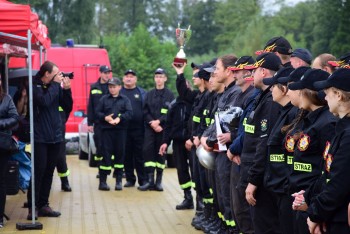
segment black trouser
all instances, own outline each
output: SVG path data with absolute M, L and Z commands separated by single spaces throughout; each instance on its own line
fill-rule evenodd
M 53 144 L 43 143 L 34 143 L 34 158 L 35 174 L 34 172 L 35 180 L 35 203 L 36 207 L 40 209 L 42 207 L 48 204 L 49 197 L 52 183 L 53 175 L 59 156 L 60 152 L 61 142 Z M 32 200 L 31 181 L 29 187 L 27 194 L 28 202 L 29 207 L 31 207 Z
M 308 216 L 307 212 L 301 211 L 293 211 L 294 223 L 294 233 L 296 234 L 300 234 L 309 233 L 308 225 L 307 224 L 307 220 Z
M 212 199 L 212 195 L 211 195 L 208 183 L 206 176 L 205 169 L 200 163 L 198 158 L 196 154 L 196 147 L 192 145 L 191 152 L 193 159 L 193 180 L 195 184 L 195 189 L 199 197 L 203 198 L 204 203 L 206 199 Z
M 181 189 L 190 189 L 192 186 L 192 179 L 191 175 L 193 175 L 192 169 L 193 163 L 192 157 L 190 157 L 190 154 L 185 147 L 185 140 L 173 140 L 173 158 L 174 156 L 177 171 L 178 179 Z
M 326 223 L 327 234 L 340 234 L 345 233 L 349 234 L 350 232 L 350 228 L 348 223 L 346 222 L 332 222 L 330 223 Z
M 103 158 L 99 166 L 99 171 L 100 175 L 109 175 L 113 167 L 116 171 L 116 175 L 120 177 L 122 174 L 124 166 L 125 147 L 126 135 L 126 129 L 113 129 L 107 128 L 109 129 L 102 129 L 102 133 L 104 137 L 102 144 L 103 149 Z
M 0 154 L 0 219 L 2 220 L 4 214 L 6 199 L 6 184 L 5 179 L 7 172 L 7 170 L 8 162 L 11 156 L 12 155 L 7 152 L 1 151 Z
M 60 150 L 59 157 L 57 163 L 57 167 L 56 165 L 57 172 L 59 177 L 65 177 L 69 176 L 70 173 L 67 166 L 66 157 L 66 143 L 63 141 L 60 146 Z
M 283 193 L 273 193 L 275 196 L 275 200 L 276 200 L 278 216 L 280 225 L 280 229 L 283 234 L 294 234 L 293 219 L 293 214 L 292 205 L 294 198 L 287 194 Z
M 102 129 L 100 124 L 96 123 L 94 125 L 94 133 L 93 137 L 96 149 L 96 159 L 97 161 L 101 161 L 103 156 L 103 148 L 102 143 L 104 142 L 104 138 L 102 134 Z
M 279 217 L 276 199 L 275 195 L 266 189 L 262 186 L 257 188 L 255 196 L 256 200 L 256 205 L 252 207 L 253 215 L 253 221 L 256 234 L 263 233 L 282 233 L 280 229 L 279 221 Z M 287 209 L 291 209 L 291 207 L 284 207 Z
M 227 225 L 231 226 L 235 226 L 234 219 L 231 209 L 230 200 L 230 178 L 231 166 L 232 162 L 227 158 L 226 153 L 227 152 L 221 152 L 219 153 L 218 153 L 215 160 L 216 180 L 216 187 L 218 199 L 218 202 L 219 210 L 223 216 L 223 220 L 225 221 Z
M 125 163 L 124 161 L 125 168 L 125 172 L 126 180 L 130 182 L 135 183 L 136 181 L 136 177 L 134 173 L 135 168 L 137 174 L 138 182 L 141 186 L 147 179 L 145 172 L 144 165 L 143 148 L 144 136 L 144 128 L 136 128 L 134 129 L 127 129 L 127 136 L 125 152 Z
M 245 191 L 240 187 L 238 187 L 238 183 L 240 176 L 240 166 L 234 163 L 233 162 L 231 166 L 230 179 L 230 188 L 231 194 L 230 192 L 231 197 L 230 202 L 231 200 L 231 210 L 233 211 L 236 223 L 238 227 L 240 232 L 247 234 L 255 233 L 254 232 L 254 228 L 250 211 L 250 207 L 245 197 Z
M 159 150 L 161 145 L 163 132 L 157 133 L 149 126 L 146 126 L 145 131 L 144 151 L 145 165 L 145 169 L 146 173 L 154 173 L 154 170 L 157 169 L 157 171 L 163 171 L 165 167 L 165 157 L 159 154 Z

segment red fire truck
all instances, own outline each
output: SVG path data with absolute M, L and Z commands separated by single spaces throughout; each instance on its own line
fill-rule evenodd
M 74 115 L 75 112 L 87 113 L 87 107 L 89 95 L 90 84 L 96 82 L 99 75 L 99 65 L 110 65 L 108 54 L 106 49 L 90 45 L 71 45 L 68 47 L 53 47 L 47 49 L 46 54 L 47 59 L 58 65 L 61 71 L 66 72 L 74 72 L 74 77 L 71 82 L 72 86 L 72 93 L 74 102 L 72 112 L 67 122 L 66 127 L 67 133 L 78 133 L 78 124 L 82 121 L 83 117 L 79 117 Z M 16 68 L 22 68 L 26 67 L 26 60 L 23 58 L 18 58 L 12 57 L 9 62 L 9 68 L 13 69 Z M 33 69 L 39 70 L 40 66 L 40 60 L 38 51 L 33 51 L 32 59 L 33 63 Z

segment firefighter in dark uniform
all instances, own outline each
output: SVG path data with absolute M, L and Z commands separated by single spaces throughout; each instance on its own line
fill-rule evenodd
M 270 87 L 263 83 L 263 79 L 273 76 L 282 66 L 280 58 L 275 53 L 263 53 L 258 56 L 254 65 L 250 66 L 245 66 L 245 69 L 253 69 L 254 87 L 262 91 L 256 98 L 252 107 L 252 110 L 247 119 L 245 125 L 245 132 L 241 156 L 240 179 L 238 185 L 245 189 L 245 196 L 247 201 L 252 207 L 252 215 L 254 227 L 256 233 L 268 233 L 273 231 L 278 232 L 279 227 L 276 220 L 270 219 L 271 215 L 268 213 L 264 213 L 267 209 L 263 209 L 272 205 L 271 201 L 266 190 L 263 186 L 263 181 L 265 166 L 267 158 L 267 141 L 273 126 L 277 119 L 280 108 L 279 104 L 273 102 Z
M 61 147 L 60 156 L 58 160 L 56 168 L 57 168 L 57 173 L 61 180 L 61 190 L 67 192 L 71 192 L 72 190 L 68 180 L 68 176 L 70 175 L 70 172 L 67 165 L 66 158 L 66 143 L 67 142 L 63 141 Z M 63 89 L 63 101 L 59 108 L 60 113 L 62 122 L 62 127 L 63 135 L 65 135 L 66 131 L 66 123 L 72 110 L 73 104 L 71 89 Z
M 283 145 L 283 140 L 286 134 L 282 130 L 283 127 L 290 124 L 295 118 L 299 108 L 293 106 L 290 102 L 290 98 L 286 95 L 288 91 L 286 82 L 284 85 L 278 82 L 278 78 L 289 76 L 294 69 L 290 66 L 285 68 L 281 68 L 272 78 L 266 78 L 262 80 L 265 85 L 272 86 L 271 89 L 273 101 L 281 105 L 282 107 L 278 115 L 279 116 L 270 133 L 267 143 L 268 148 L 264 179 L 264 186 L 271 201 L 275 205 L 268 207 L 262 207 L 270 210 L 269 213 L 275 215 L 271 219 L 279 220 L 279 230 L 283 233 L 288 233 L 293 234 L 293 213 L 291 209 L 292 198 L 286 190 L 288 183 L 289 170 Z
M 99 121 L 97 115 L 96 109 L 99 103 L 100 98 L 104 95 L 108 93 L 108 87 L 107 83 L 110 78 L 110 74 L 112 71 L 109 66 L 103 65 L 99 68 L 100 73 L 100 77 L 96 82 L 91 85 L 89 96 L 88 110 L 87 113 L 88 131 L 94 134 L 94 140 L 96 148 L 96 152 L 95 161 L 102 161 L 102 146 L 101 148 L 102 140 L 102 133 L 101 135 L 102 129 L 100 128 Z
M 305 193 L 305 200 L 308 206 L 307 210 L 309 231 L 312 233 L 315 231 L 324 229 L 324 224 L 326 228 L 326 233 L 337 234 L 344 233 L 350 233 L 350 228 L 348 223 L 347 210 L 350 200 L 350 188 L 349 184 L 350 172 L 350 159 L 349 155 L 350 147 L 350 84 L 349 80 L 350 76 L 350 69 L 340 68 L 325 81 L 317 82 L 314 85 L 316 89 L 325 91 L 329 109 L 332 114 L 340 118 L 336 125 L 336 134 L 325 150 L 324 155 L 325 159 L 323 174 L 319 180 L 320 186 L 316 183 L 314 187 L 320 188 L 319 194 L 310 194 Z M 302 198 L 295 206 L 301 206 L 304 201 Z
M 49 205 L 49 197 L 52 183 L 53 175 L 60 153 L 61 146 L 64 139 L 61 116 L 59 112 L 59 107 L 62 103 L 63 93 L 64 89 L 70 89 L 70 81 L 68 77 L 63 77 L 58 67 L 50 61 L 46 61 L 41 66 L 36 76 L 33 80 L 33 94 L 34 130 L 34 151 L 35 155 L 34 159 L 35 171 L 35 207 L 32 207 L 32 187 L 30 186 L 27 193 L 29 211 L 27 219 L 32 220 L 32 215 L 43 217 L 59 217 L 61 213 L 52 209 Z M 61 87 L 61 83 L 63 83 L 63 90 Z
M 295 139 L 294 148 L 293 170 L 292 171 L 289 178 L 289 193 L 292 194 L 299 192 L 301 190 L 305 190 L 317 180 L 321 176 L 323 168 L 324 160 L 322 156 L 325 148 L 329 145 L 331 140 L 334 135 L 335 129 L 336 118 L 331 114 L 321 93 L 317 92 L 313 85 L 315 82 L 325 80 L 330 74 L 320 69 L 309 69 L 303 76 L 300 81 L 288 85 L 288 88 L 292 90 L 300 90 L 300 107 L 310 112 L 303 118 L 303 125 L 300 132 L 295 133 L 293 137 Z M 307 217 L 307 212 L 297 210 L 294 214 L 295 229 L 294 233 L 307 233 L 308 229 L 306 221 Z
M 240 120 L 236 138 L 234 139 L 227 152 L 227 156 L 233 162 L 231 166 L 230 180 L 231 200 L 230 198 L 231 208 L 235 215 L 235 220 L 239 231 L 243 233 L 254 233 L 254 230 L 250 213 L 250 207 L 246 200 L 244 191 L 238 187 L 240 163 L 239 158 L 242 151 L 244 135 L 244 123 L 256 96 L 260 92 L 258 89 L 254 89 L 253 82 L 253 78 L 250 70 L 244 69 L 244 66 L 255 63 L 255 60 L 250 56 L 241 56 L 236 62 L 234 66 L 229 68 L 233 72 L 237 87 L 238 85 L 242 91 L 237 98 L 238 106 L 242 106 L 243 112 Z
M 165 168 L 165 158 L 160 155 L 159 151 L 161 144 L 163 132 L 163 128 L 165 123 L 166 117 L 170 103 L 174 100 L 174 95 L 169 89 L 165 87 L 165 82 L 168 80 L 164 69 L 158 67 L 154 74 L 155 88 L 147 93 L 143 109 L 144 113 L 144 117 L 146 125 L 145 130 L 145 138 L 143 151 L 145 160 L 145 170 L 148 175 L 148 181 L 144 185 L 137 187 L 141 191 L 154 190 L 159 191 L 163 191 L 162 182 L 163 171 Z M 156 181 L 155 183 L 154 173 L 156 169 Z
M 122 190 L 122 177 L 124 165 L 126 134 L 128 122 L 132 117 L 133 112 L 130 101 L 126 96 L 120 94 L 121 86 L 121 81 L 117 78 L 112 78 L 108 83 L 109 94 L 105 95 L 101 98 L 96 110 L 98 119 L 100 120 L 102 132 L 104 139 L 102 143 L 103 151 L 103 157 L 99 167 L 100 182 L 98 190 L 108 191 L 110 189 L 106 182 L 107 177 L 111 172 L 112 168 L 115 168 L 116 180 L 115 190 Z
M 130 121 L 128 126 L 127 135 L 126 147 L 125 162 L 125 172 L 126 182 L 123 187 L 133 187 L 136 182 L 136 178 L 138 181 L 139 185 L 143 185 L 146 182 L 147 178 L 144 167 L 144 158 L 142 152 L 144 140 L 144 132 L 145 126 L 143 112 L 143 106 L 146 95 L 146 91 L 142 88 L 137 85 L 137 79 L 136 72 L 130 69 L 124 73 L 122 91 L 121 89 L 120 93 L 126 96 L 130 99 L 133 110 L 133 117 Z M 137 179 L 134 173 L 134 170 L 136 169 Z
M 185 142 L 189 137 L 187 129 L 187 124 L 190 116 L 191 104 L 181 99 L 181 97 L 177 97 L 171 104 L 167 116 L 165 127 L 163 133 L 163 137 L 162 144 L 159 151 L 161 155 L 165 154 L 168 146 L 169 146 L 172 139 L 172 143 L 173 155 L 175 159 L 177 171 L 178 179 L 181 188 L 184 192 L 184 201 L 180 204 L 176 206 L 176 210 L 192 209 L 194 208 L 193 199 L 191 192 L 192 184 L 192 178 L 190 173 L 192 165 L 192 161 L 190 158 L 190 154 L 185 147 Z
M 189 139 L 186 140 L 185 145 L 186 149 L 190 152 L 191 156 L 189 157 L 193 160 L 192 169 L 192 185 L 195 189 L 197 194 L 196 197 L 196 212 L 194 217 L 191 223 L 193 226 L 202 218 L 204 206 L 203 201 L 203 195 L 200 184 L 200 176 L 198 172 L 198 162 L 195 162 L 196 158 L 197 158 L 195 152 L 196 148 L 193 141 L 192 134 L 192 129 L 193 121 L 198 119 L 198 118 L 193 118 L 195 112 L 195 108 L 202 108 L 199 106 L 204 106 L 203 104 L 199 104 L 202 99 L 202 103 L 204 103 L 203 97 L 205 93 L 206 89 L 205 80 L 198 78 L 198 73 L 202 65 L 191 63 L 193 77 L 192 78 L 194 84 L 199 90 L 193 90 L 188 87 L 187 82 L 184 76 L 184 70 L 187 64 L 185 63 L 182 67 L 178 67 L 173 64 L 173 67 L 177 73 L 176 86 L 179 97 L 188 102 L 192 105 L 191 112 L 187 127 L 189 134 Z M 199 118 L 198 124 L 200 123 L 200 116 Z M 198 112 L 201 114 L 204 112 Z M 208 63 L 208 67 L 210 66 Z
M 216 231 L 221 224 L 221 218 L 219 218 L 218 213 L 219 212 L 218 199 L 216 185 L 216 177 L 215 170 L 206 169 L 205 171 L 206 173 L 208 184 L 212 192 L 213 197 L 212 202 L 207 204 L 202 220 L 199 220 L 195 226 L 197 226 L 206 233 L 209 233 L 212 229 Z M 215 116 L 220 98 L 224 92 L 226 86 L 222 83 L 219 83 L 217 78 L 214 73 L 215 69 L 215 63 L 214 66 L 210 68 L 205 68 L 206 71 L 212 73 L 209 81 L 210 85 L 210 89 L 211 93 L 204 117 L 206 128 L 202 135 L 201 140 L 201 144 L 205 146 L 207 137 L 211 135 L 211 130 L 207 128 L 214 123 Z M 208 210 L 208 205 L 209 207 L 209 212 Z

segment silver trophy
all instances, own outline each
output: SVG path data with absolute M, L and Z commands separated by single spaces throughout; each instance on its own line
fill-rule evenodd
M 188 29 L 182 29 L 180 28 L 180 24 L 178 24 L 178 28 L 176 28 L 176 36 L 177 44 L 179 45 L 180 49 L 175 58 L 174 59 L 174 65 L 177 66 L 181 67 L 185 63 L 187 63 L 186 55 L 184 51 L 184 48 L 186 44 L 189 40 L 191 36 L 192 32 L 190 29 L 191 26 L 188 27 Z

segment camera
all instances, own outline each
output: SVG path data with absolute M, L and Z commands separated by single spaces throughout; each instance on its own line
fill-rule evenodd
M 74 77 L 74 72 L 62 72 L 62 76 L 65 77 L 69 77 L 69 79 L 73 79 Z

